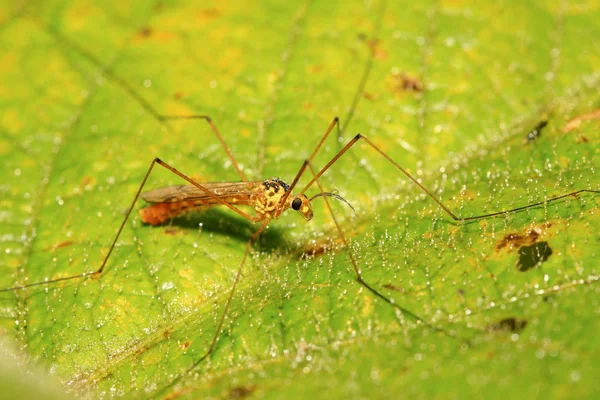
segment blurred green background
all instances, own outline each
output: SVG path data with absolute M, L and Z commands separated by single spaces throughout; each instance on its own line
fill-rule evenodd
M 201 121 L 162 122 L 158 114 L 208 114 L 213 118 L 247 176 L 255 181 L 275 176 L 290 182 L 335 116 L 341 117 L 342 133 L 329 138 L 314 162 L 321 167 L 356 133 L 363 133 L 464 217 L 513 208 L 581 188 L 598 189 L 599 139 L 600 1 L 475 1 L 413 1 L 220 2 L 211 5 L 190 1 L 57 1 L 4 3 L 0 9 L 0 152 L 2 163 L 0 214 L 0 288 L 97 270 L 150 163 L 156 155 L 202 182 L 240 179 L 207 124 Z M 366 281 L 395 303 L 392 307 L 359 284 L 322 201 L 314 200 L 316 218 L 308 224 L 291 210 L 272 224 L 255 245 L 213 356 L 186 377 L 180 375 L 207 350 L 247 240 L 256 227 L 229 211 L 217 209 L 176 218 L 168 227 L 143 226 L 135 210 L 102 277 L 0 294 L 0 333 L 38 368 L 45 368 L 70 391 L 95 397 L 283 398 L 508 397 L 594 398 L 599 395 L 598 270 L 600 195 L 585 195 L 503 217 L 461 225 L 454 222 L 376 153 L 362 143 L 347 154 L 322 179 L 327 190 L 337 190 L 357 208 L 356 214 L 337 202 L 332 204 Z M 182 182 L 161 168 L 150 177 L 148 189 Z M 545 123 L 533 141 L 525 137 Z

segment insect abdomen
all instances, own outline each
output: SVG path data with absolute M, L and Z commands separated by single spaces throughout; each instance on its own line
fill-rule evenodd
M 163 202 L 150 205 L 140 210 L 139 212 L 142 222 L 155 226 L 163 224 L 170 219 L 174 218 L 183 213 L 192 211 L 207 207 L 217 206 L 223 204 L 212 198 L 205 198 L 201 200 L 195 200 L 172 202 Z M 253 201 L 247 196 L 234 196 L 220 197 L 224 202 L 235 205 L 249 205 Z
M 199 205 L 192 201 L 181 201 L 183 202 L 165 203 L 159 203 L 151 205 L 140 210 L 139 212 L 142 222 L 155 226 L 160 225 L 177 216 L 182 213 L 194 210 L 207 205 L 203 204 Z

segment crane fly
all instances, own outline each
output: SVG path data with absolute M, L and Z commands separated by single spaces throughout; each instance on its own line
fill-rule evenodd
M 340 240 L 353 268 L 356 281 L 376 297 L 383 299 L 386 303 L 417 321 L 437 330 L 442 330 L 430 324 L 417 315 L 402 307 L 364 280 L 352 251 L 328 200 L 333 198 L 353 207 L 348 201 L 334 192 L 326 192 L 319 179 L 349 150 L 359 142 L 365 143 L 419 188 L 426 196 L 434 201 L 453 221 L 460 223 L 506 215 L 539 206 L 584 193 L 599 194 L 600 190 L 580 189 L 548 199 L 506 210 L 466 217 L 458 216 L 416 178 L 365 136 L 358 134 L 352 139 L 322 168 L 314 169 L 313 160 L 334 128 L 340 131 L 339 119 L 335 117 L 309 157 L 304 161 L 290 184 L 276 178 L 267 179 L 263 181 L 248 181 L 211 118 L 204 115 L 160 116 L 160 120 L 199 119 L 207 121 L 232 163 L 241 180 L 237 182 L 200 183 L 158 158 L 152 161 L 99 268 L 95 271 L 2 289 L 0 292 L 15 291 L 36 286 L 102 275 L 124 227 L 140 197 L 150 204 L 138 212 L 143 223 L 155 226 L 160 225 L 185 212 L 216 206 L 224 206 L 259 226 L 248 239 L 232 285 L 226 297 L 226 301 L 216 324 L 216 330 L 204 353 L 168 386 L 173 385 L 195 368 L 213 353 L 220 335 L 245 263 L 253 243 L 265 229 L 271 220 L 279 218 L 283 212 L 291 208 L 296 211 L 308 222 L 313 216 L 311 202 L 317 198 L 323 198 Z M 171 186 L 142 192 L 156 164 L 163 167 L 186 181 L 186 185 Z M 308 169 L 312 175 L 310 181 L 298 192 L 294 194 L 298 182 Z M 304 193 L 316 184 L 319 192 L 311 198 Z M 254 215 L 242 210 L 239 206 L 253 209 Z
M 309 199 L 306 195 L 289 196 L 285 203 L 280 202 L 282 198 L 289 190 L 289 185 L 280 179 L 272 178 L 264 181 L 246 182 L 224 182 L 202 183 L 203 187 L 214 195 L 214 197 L 193 185 L 175 185 L 152 190 L 141 194 L 142 199 L 153 205 L 141 209 L 139 213 L 142 222 L 155 226 L 160 225 L 184 213 L 222 204 L 224 202 L 235 205 L 253 207 L 256 213 L 255 221 L 274 219 L 276 213 L 291 208 L 297 211 L 307 222 L 314 218 L 310 202 L 318 197 L 326 196 L 333 197 L 344 202 L 353 209 L 350 203 L 336 193 L 326 192 L 320 193 Z

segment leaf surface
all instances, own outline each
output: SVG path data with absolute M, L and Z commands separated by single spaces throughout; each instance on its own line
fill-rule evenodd
M 596 1 L 463 4 L 459 2 L 264 2 L 259 6 L 225 1 L 210 9 L 195 2 L 52 2 L 4 7 L 0 15 L 0 152 L 3 162 L 0 288 L 97 271 L 153 157 L 157 156 L 203 183 L 241 179 L 205 121 L 162 121 L 158 115 L 210 114 L 249 180 L 278 176 L 290 183 L 335 116 L 340 116 L 342 132 L 333 131 L 313 161 L 319 169 L 359 132 L 418 178 L 453 211 L 465 217 L 520 207 L 579 189 L 598 189 L 599 97 L 600 9 Z M 323 397 L 445 396 L 594 397 L 600 389 L 593 375 L 598 361 L 598 303 L 599 195 L 586 194 L 505 216 L 460 225 L 366 143 L 360 141 L 321 177 L 326 190 L 336 190 L 357 209 L 356 214 L 334 200 L 332 205 L 365 281 L 394 304 L 389 304 L 357 282 L 353 267 L 321 198 L 312 202 L 316 216 L 308 225 L 291 210 L 273 223 L 254 245 L 213 355 L 186 376 L 181 375 L 208 350 L 249 236 L 258 228 L 225 208 L 179 217 L 167 226 L 153 228 L 140 223 L 137 203 L 102 276 L 0 294 L 0 332 L 75 390 L 98 395 L 133 397 Z M 156 166 L 147 184 L 147 189 L 182 183 L 181 179 Z M 300 179 L 299 189 L 310 181 L 309 171 Z M 545 122 L 532 142 L 525 138 Z

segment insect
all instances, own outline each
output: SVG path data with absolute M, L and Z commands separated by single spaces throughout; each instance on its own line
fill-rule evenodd
M 527 134 L 525 139 L 527 143 L 531 142 L 540 137 L 543 129 L 547 126 L 548 122 L 547 120 L 542 120 L 530 131 Z
M 303 162 L 294 178 L 289 184 L 277 178 L 273 178 L 262 181 L 248 181 L 219 131 L 210 117 L 203 115 L 185 116 L 162 116 L 163 120 L 190 119 L 206 120 L 231 161 L 240 178 L 241 182 L 201 183 L 194 180 L 171 165 L 158 158 L 152 161 L 119 227 L 110 247 L 99 268 L 95 271 L 2 289 L 0 292 L 16 291 L 37 286 L 54 284 L 60 282 L 102 276 L 119 238 L 140 197 L 151 204 L 139 212 L 142 221 L 151 225 L 160 225 L 181 213 L 196 209 L 217 206 L 227 207 L 242 217 L 259 225 L 246 242 L 246 246 L 216 325 L 216 329 L 211 341 L 206 346 L 206 351 L 175 380 L 173 384 L 196 368 L 214 352 L 242 274 L 242 270 L 251 251 L 252 245 L 273 219 L 277 219 L 288 209 L 296 210 L 307 222 L 313 218 L 311 203 L 318 198 L 322 198 L 335 226 L 340 241 L 346 250 L 358 283 L 374 295 L 426 325 L 423 319 L 404 309 L 367 282 L 363 277 L 355 256 L 328 200 L 333 198 L 351 206 L 347 200 L 333 192 L 326 192 L 319 179 L 345 154 L 358 143 L 364 143 L 386 160 L 397 171 L 405 176 L 440 207 L 455 222 L 465 222 L 501 216 L 544 205 L 583 193 L 599 194 L 600 190 L 580 189 L 548 199 L 506 210 L 465 217 L 458 216 L 416 178 L 365 136 L 358 134 L 352 139 L 320 169 L 315 169 L 312 162 L 332 131 L 340 129 L 339 118 L 334 118 L 309 157 Z M 188 182 L 183 186 L 172 186 L 143 192 L 149 177 L 157 164 Z M 312 177 L 308 183 L 298 191 L 298 182 L 305 173 L 310 173 Z M 305 193 L 316 185 L 319 192 L 310 198 Z

